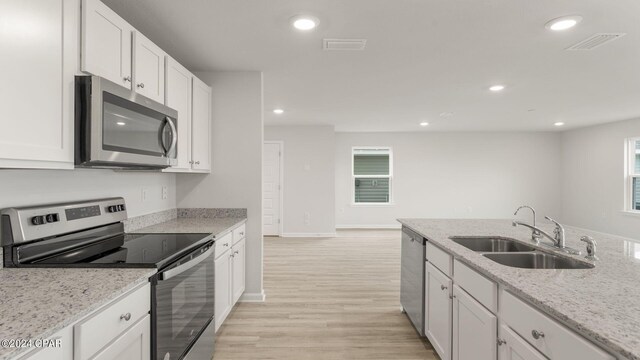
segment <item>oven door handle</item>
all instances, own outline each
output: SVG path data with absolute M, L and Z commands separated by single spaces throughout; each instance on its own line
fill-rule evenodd
M 215 250 L 215 246 L 211 245 L 209 249 L 201 254 L 197 257 L 187 262 L 176 267 L 163 272 L 159 274 L 159 280 L 163 281 L 164 280 L 168 280 L 192 268 L 200 263 L 213 254 Z

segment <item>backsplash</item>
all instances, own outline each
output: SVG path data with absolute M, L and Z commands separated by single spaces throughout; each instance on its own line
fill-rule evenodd
M 130 218 L 124 221 L 124 228 L 125 232 L 132 232 L 142 228 L 156 224 L 174 219 L 177 217 L 177 209 L 174 208 L 149 214 L 139 216 Z
M 247 208 L 178 208 L 178 218 L 189 218 L 193 217 L 208 218 L 240 218 L 247 217 Z
M 131 218 L 124 221 L 125 232 L 131 232 L 139 230 L 139 229 L 178 218 L 192 218 L 196 217 L 203 218 L 242 218 L 247 216 L 247 208 L 180 208 L 178 209 L 171 209 Z

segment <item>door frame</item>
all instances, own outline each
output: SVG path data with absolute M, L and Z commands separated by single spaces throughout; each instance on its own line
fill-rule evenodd
M 284 203 L 283 199 L 284 187 L 284 141 L 280 140 L 264 140 L 263 145 L 268 144 L 276 144 L 280 146 L 279 167 L 279 211 L 278 215 L 279 217 L 278 232 L 277 236 L 281 237 L 283 233 L 284 224 L 283 211 Z M 262 197 L 264 194 L 264 183 L 263 186 L 263 192 Z

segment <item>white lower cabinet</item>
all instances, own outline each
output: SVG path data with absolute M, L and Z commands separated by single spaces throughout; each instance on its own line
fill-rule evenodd
M 132 327 L 119 336 L 116 340 L 95 356 L 91 360 L 129 360 L 150 359 L 150 316 L 147 315 Z
M 501 360 L 546 360 L 546 358 L 506 325 L 502 324 L 499 333 L 500 342 L 498 359 Z
M 232 271 L 231 252 L 230 247 L 226 247 L 223 253 L 219 254 L 216 254 L 215 265 L 215 303 L 214 307 L 215 321 L 215 330 L 218 330 L 232 309 Z M 215 250 L 219 250 L 217 246 Z
M 453 289 L 453 345 L 452 358 L 455 360 L 495 360 L 497 355 L 497 317 L 458 286 L 454 284 Z
M 246 264 L 245 245 L 245 225 L 243 224 L 230 232 L 216 240 L 215 279 L 215 330 L 217 331 L 226 319 L 233 307 L 239 300 L 245 289 L 245 268 Z
M 426 263 L 426 268 L 425 291 L 428 295 L 425 304 L 426 309 L 425 314 L 425 332 L 427 337 L 442 360 L 451 360 L 452 316 L 452 281 L 443 273 L 430 263 Z
M 19 358 L 21 360 L 150 360 L 151 341 L 150 343 L 151 329 L 149 312 L 151 303 L 150 284 L 146 283 L 140 286 L 54 334 L 48 341 L 59 341 L 60 347 L 51 346 L 33 351 Z

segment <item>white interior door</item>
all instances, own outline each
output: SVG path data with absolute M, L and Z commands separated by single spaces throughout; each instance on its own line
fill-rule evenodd
M 281 161 L 282 143 L 265 142 L 263 156 L 263 234 L 267 236 L 280 235 L 280 209 L 281 175 Z

